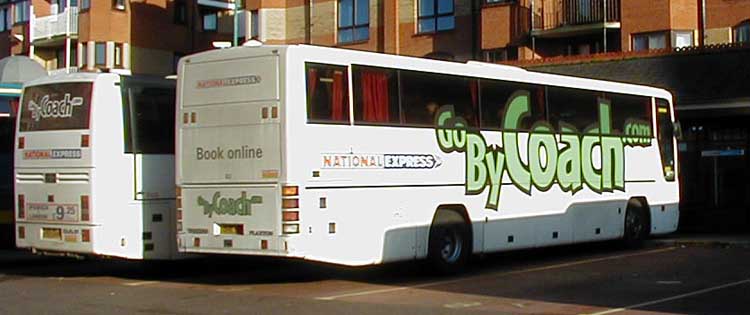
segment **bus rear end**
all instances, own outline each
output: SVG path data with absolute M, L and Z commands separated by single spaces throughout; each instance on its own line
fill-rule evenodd
M 94 166 L 91 147 L 91 115 L 94 81 L 81 77 L 77 79 L 61 82 L 53 82 L 44 79 L 42 84 L 27 86 L 24 90 L 19 114 L 15 153 L 16 243 L 18 247 L 46 251 L 73 253 L 92 253 L 92 229 L 94 224 L 90 213 Z
M 244 47 L 194 55 L 182 59 L 179 68 L 178 95 L 177 166 L 178 200 L 177 224 L 179 249 L 184 252 L 268 255 L 288 255 L 287 235 L 299 233 L 296 188 L 283 186 L 282 149 L 282 82 L 284 47 Z

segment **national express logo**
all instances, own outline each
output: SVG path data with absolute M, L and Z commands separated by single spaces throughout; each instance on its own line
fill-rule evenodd
M 222 215 L 229 215 L 248 216 L 252 215 L 252 204 L 262 204 L 263 200 L 262 196 L 255 196 L 247 197 L 247 193 L 243 191 L 238 198 L 221 197 L 221 192 L 216 191 L 210 201 L 206 200 L 201 195 L 197 199 L 197 204 L 205 210 L 202 212 L 210 218 L 213 214 Z
M 624 146 L 639 146 L 646 147 L 651 145 L 651 128 L 648 122 L 632 119 L 626 121 L 623 127 L 624 135 L 612 135 L 610 104 L 606 99 L 599 99 L 599 122 L 590 126 L 580 133 L 571 125 L 561 122 L 560 130 L 555 131 L 548 121 L 539 121 L 533 125 L 529 134 L 525 153 L 519 149 L 518 132 L 522 119 L 529 114 L 530 108 L 529 92 L 519 91 L 511 96 L 506 106 L 501 134 L 502 146 L 488 145 L 480 132 L 467 129 L 468 124 L 464 118 L 456 116 L 453 106 L 447 105 L 440 108 L 436 117 L 436 136 L 439 147 L 445 153 L 459 152 L 465 154 L 465 190 L 467 195 L 478 195 L 489 187 L 485 208 L 497 210 L 504 176 L 507 172 L 513 185 L 530 196 L 532 185 L 540 191 L 548 191 L 555 183 L 564 191 L 574 194 L 582 189 L 584 184 L 597 193 L 625 190 L 625 163 Z M 596 168 L 592 153 L 598 147 L 600 151 L 598 164 L 601 168 Z M 521 157 L 522 153 L 526 155 L 525 163 Z
M 73 116 L 74 108 L 82 105 L 84 101 L 83 97 L 72 97 L 70 93 L 65 93 L 62 99 L 56 100 L 51 100 L 49 95 L 44 95 L 41 99 L 38 104 L 32 100 L 29 101 L 28 108 L 32 115 L 32 119 L 37 122 L 41 119 L 54 118 L 69 118 Z

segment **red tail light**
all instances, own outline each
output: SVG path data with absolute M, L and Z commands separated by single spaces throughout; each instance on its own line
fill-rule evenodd
M 24 219 L 25 217 L 25 196 L 21 194 L 19 194 L 18 197 L 18 218 L 20 219 Z
M 19 137 L 18 142 L 18 149 L 24 149 L 25 147 L 25 137 Z
M 80 196 L 81 206 L 81 220 L 84 221 L 89 221 L 90 219 L 90 213 L 89 196 L 85 195 Z
M 178 208 L 176 216 L 178 221 L 181 221 L 183 218 L 182 214 L 182 210 L 179 210 Z
M 297 211 L 282 211 L 282 221 L 286 222 L 293 221 L 299 221 L 299 212 Z
M 290 209 L 299 208 L 299 200 L 297 199 L 282 199 L 282 209 Z
M 91 240 L 91 231 L 88 229 L 82 229 L 81 232 L 81 238 L 82 242 L 90 242 Z
M 194 242 L 193 243 L 194 247 L 200 247 L 200 238 L 196 238 L 198 237 L 194 238 Z
M 25 227 L 23 226 L 19 226 L 18 229 L 18 238 L 20 239 L 24 239 L 25 237 Z
M 90 136 L 88 135 L 81 135 L 81 147 L 89 147 L 90 143 Z

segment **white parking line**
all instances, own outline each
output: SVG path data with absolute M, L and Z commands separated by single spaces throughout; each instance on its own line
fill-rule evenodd
M 142 282 L 137 282 L 123 283 L 123 285 L 130 286 L 141 286 L 153 284 L 160 282 L 158 281 L 140 281 Z
M 677 247 L 669 247 L 665 248 L 631 254 L 619 255 L 590 259 L 567 263 L 515 271 L 506 272 L 502 272 L 494 274 L 482 275 L 465 278 L 425 283 L 411 286 L 401 286 L 347 293 L 330 296 L 316 297 L 317 300 L 333 300 L 350 297 L 387 293 L 405 290 L 422 288 L 460 282 L 475 279 L 485 279 L 491 277 L 498 277 L 512 275 L 563 268 L 609 260 L 640 256 L 665 252 L 675 250 Z
M 595 313 L 587 314 L 590 315 L 600 315 L 611 314 L 625 311 L 633 309 L 662 303 L 675 300 L 706 293 L 722 289 L 740 285 L 750 283 L 750 279 L 745 279 L 745 280 L 729 283 L 696 291 L 675 296 L 652 301 L 637 304 L 621 308 L 611 309 Z

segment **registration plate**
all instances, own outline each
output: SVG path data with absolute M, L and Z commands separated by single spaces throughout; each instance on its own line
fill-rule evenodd
M 243 235 L 244 233 L 244 229 L 242 224 L 220 224 L 220 234 L 225 235 Z
M 62 239 L 62 230 L 59 228 L 43 228 L 42 231 L 42 238 L 46 240 L 54 240 L 61 241 Z

